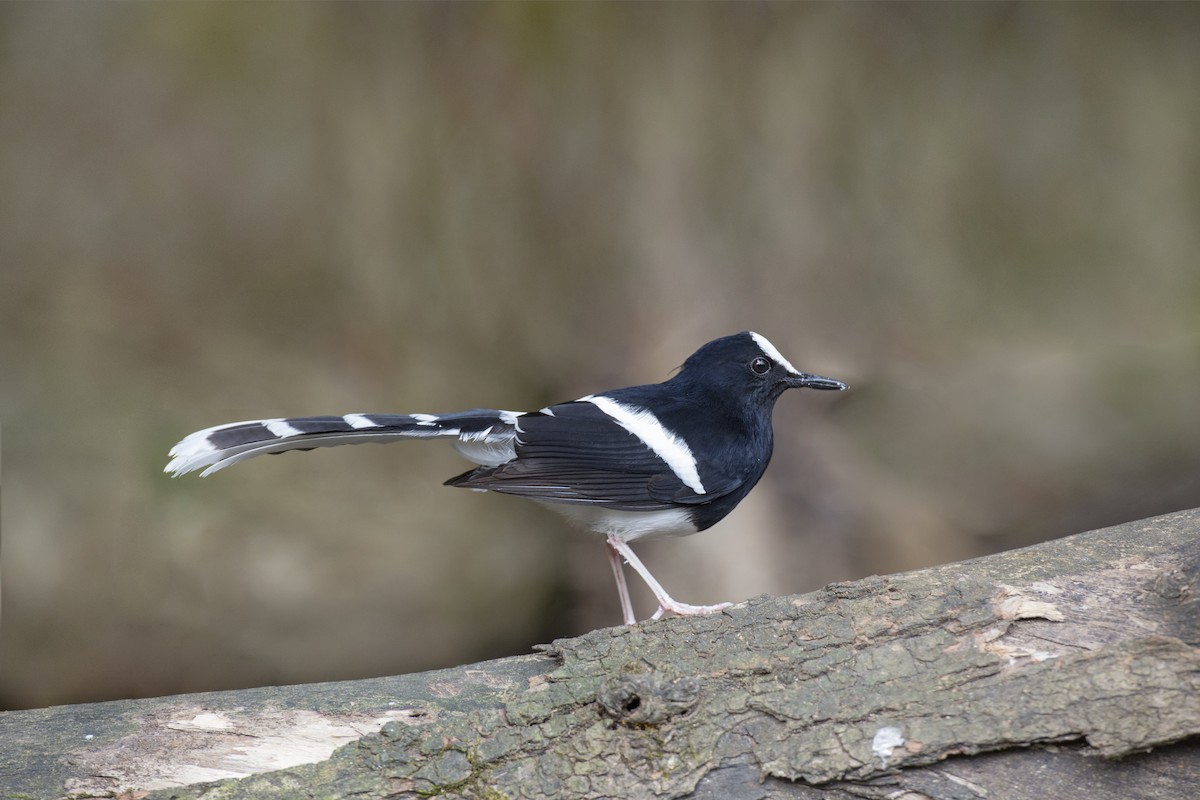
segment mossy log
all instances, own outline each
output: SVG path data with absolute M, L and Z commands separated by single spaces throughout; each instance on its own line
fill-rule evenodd
M 0 797 L 113 796 L 221 800 L 241 798 L 686 798 L 724 800 L 775 798 L 989 798 L 1194 798 L 1200 783 L 1200 737 L 1200 691 L 1200 509 L 1086 533 L 995 556 L 888 577 L 873 577 L 794 597 L 758 598 L 711 617 L 663 620 L 603 630 L 543 646 L 540 653 L 427 673 L 379 679 L 191 695 L 0 713 Z

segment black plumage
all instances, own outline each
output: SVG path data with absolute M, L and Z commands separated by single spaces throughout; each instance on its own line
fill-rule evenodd
M 728 515 L 756 484 L 769 464 L 773 449 L 772 410 L 777 399 L 789 388 L 844 389 L 842 382 L 798 371 L 766 339 L 750 331 L 711 341 L 687 359 L 677 374 L 665 382 L 608 391 L 527 413 L 480 409 L 452 414 L 367 414 L 262 420 L 224 425 L 196 432 L 174 446 L 167 469 L 177 475 L 201 468 L 207 474 L 255 455 L 363 442 L 387 442 L 405 438 L 452 438 L 459 452 L 478 466 L 446 481 L 447 485 L 516 495 L 551 504 L 606 536 L 627 623 L 634 621 L 620 559 L 624 559 L 639 572 L 659 598 L 659 613 L 707 613 L 725 606 L 688 606 L 670 599 L 628 547 L 628 542 L 645 536 L 686 534 L 706 529 Z

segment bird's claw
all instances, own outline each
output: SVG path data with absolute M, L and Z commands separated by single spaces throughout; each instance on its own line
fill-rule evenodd
M 699 616 L 717 613 L 733 606 L 732 602 L 726 602 L 713 605 L 692 605 L 671 601 L 667 603 L 660 603 L 658 610 L 652 615 L 651 620 L 658 620 L 668 613 L 677 616 Z

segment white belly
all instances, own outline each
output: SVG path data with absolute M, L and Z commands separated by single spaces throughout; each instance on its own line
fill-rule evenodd
M 612 534 L 627 542 L 649 537 L 689 535 L 698 532 L 686 509 L 673 509 L 645 512 L 618 510 L 592 506 L 556 503 L 545 503 L 549 507 L 596 532 L 607 535 Z

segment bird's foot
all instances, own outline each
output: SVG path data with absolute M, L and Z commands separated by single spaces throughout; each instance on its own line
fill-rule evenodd
M 652 615 L 651 619 L 658 619 L 667 614 L 679 616 L 698 616 L 716 613 L 735 605 L 730 602 L 721 603 L 713 605 L 692 605 L 681 603 L 667 597 L 665 601 L 661 601 L 658 610 Z

